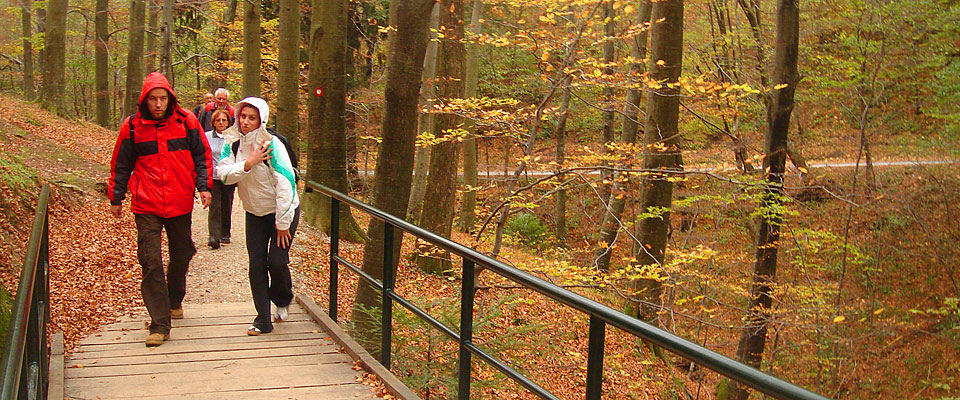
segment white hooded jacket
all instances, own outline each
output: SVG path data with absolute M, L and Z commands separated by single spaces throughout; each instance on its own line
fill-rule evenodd
M 237 184 L 237 188 L 244 210 L 258 217 L 276 213 L 276 230 L 288 230 L 300 202 L 296 190 L 296 183 L 293 168 L 286 149 L 280 140 L 266 130 L 269 113 L 269 107 L 263 99 L 255 97 L 248 97 L 237 103 L 235 120 L 234 124 L 223 132 L 224 140 L 220 160 L 217 168 L 223 179 L 224 184 Z M 259 110 L 261 126 L 244 135 L 239 130 L 240 113 L 246 104 L 252 106 Z M 266 141 L 271 141 L 269 166 L 265 163 L 257 163 L 248 171 L 244 171 L 244 164 L 255 145 L 259 145 Z M 234 155 L 233 144 L 238 141 L 239 145 Z

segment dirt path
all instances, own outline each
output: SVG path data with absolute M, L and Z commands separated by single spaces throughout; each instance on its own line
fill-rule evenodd
M 231 243 L 223 245 L 218 249 L 214 250 L 207 245 L 208 235 L 207 223 L 208 211 L 204 209 L 197 200 L 192 216 L 192 236 L 198 251 L 191 262 L 187 278 L 187 292 L 184 302 L 188 304 L 241 302 L 248 302 L 253 307 L 248 277 L 248 259 L 245 242 L 244 221 L 244 213 L 239 198 L 235 196 L 232 215 Z M 291 253 L 291 270 L 295 294 L 302 293 L 303 281 L 296 269 L 300 259 Z M 312 230 L 301 225 L 296 234 L 294 244 L 306 240 L 313 234 Z

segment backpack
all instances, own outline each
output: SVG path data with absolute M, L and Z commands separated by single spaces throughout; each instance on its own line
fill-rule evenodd
M 300 182 L 300 171 L 298 165 L 298 160 L 297 156 L 294 152 L 289 141 L 285 136 L 278 133 L 272 128 L 267 128 L 266 130 L 283 144 L 288 154 L 288 158 L 290 159 L 292 167 L 294 171 L 295 183 Z M 232 143 L 231 148 L 234 155 L 238 154 L 239 144 L 239 140 Z M 270 166 L 267 160 L 263 160 L 265 165 Z
M 129 132 L 129 138 L 133 147 L 134 152 L 137 159 L 139 156 L 136 145 L 135 139 L 135 128 L 134 121 L 137 113 L 135 113 L 130 115 L 127 119 L 128 128 Z M 177 109 L 174 113 L 181 117 L 178 121 L 182 123 L 186 116 L 185 112 L 181 109 Z

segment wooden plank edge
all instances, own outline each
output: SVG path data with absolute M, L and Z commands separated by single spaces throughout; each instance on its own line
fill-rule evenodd
M 65 364 L 64 355 L 64 336 L 62 331 L 58 331 L 51 336 L 50 353 L 50 357 L 48 366 L 49 370 L 48 381 L 47 398 L 52 399 L 64 399 L 64 382 L 65 372 L 64 368 Z
M 423 400 L 411 390 L 356 342 L 310 298 L 297 293 L 296 300 L 327 333 L 333 339 L 356 361 L 360 361 L 364 368 L 369 372 L 374 374 L 381 379 L 390 393 L 400 399 L 407 400 Z

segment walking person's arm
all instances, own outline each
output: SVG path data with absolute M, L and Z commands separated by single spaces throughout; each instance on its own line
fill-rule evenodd
M 212 188 L 213 164 L 209 145 L 201 126 L 196 118 L 188 116 L 186 123 L 186 133 L 195 170 L 196 176 L 196 188 L 199 193 L 203 207 L 207 208 L 210 204 L 212 197 L 210 190 Z
M 122 217 L 122 202 L 126 195 L 129 180 L 134 168 L 136 160 L 136 154 L 133 141 L 130 134 L 130 116 L 121 123 L 121 126 L 114 149 L 111 162 L 111 171 L 108 183 L 107 194 L 111 204 L 110 211 L 117 218 Z
M 270 161 L 276 184 L 275 188 L 276 198 L 276 225 L 278 244 L 280 248 L 290 248 L 292 237 L 289 232 L 289 228 L 293 221 L 299 203 L 299 199 L 296 190 L 296 180 L 291 162 L 286 149 L 280 139 L 274 138 L 272 142 L 271 157 Z

